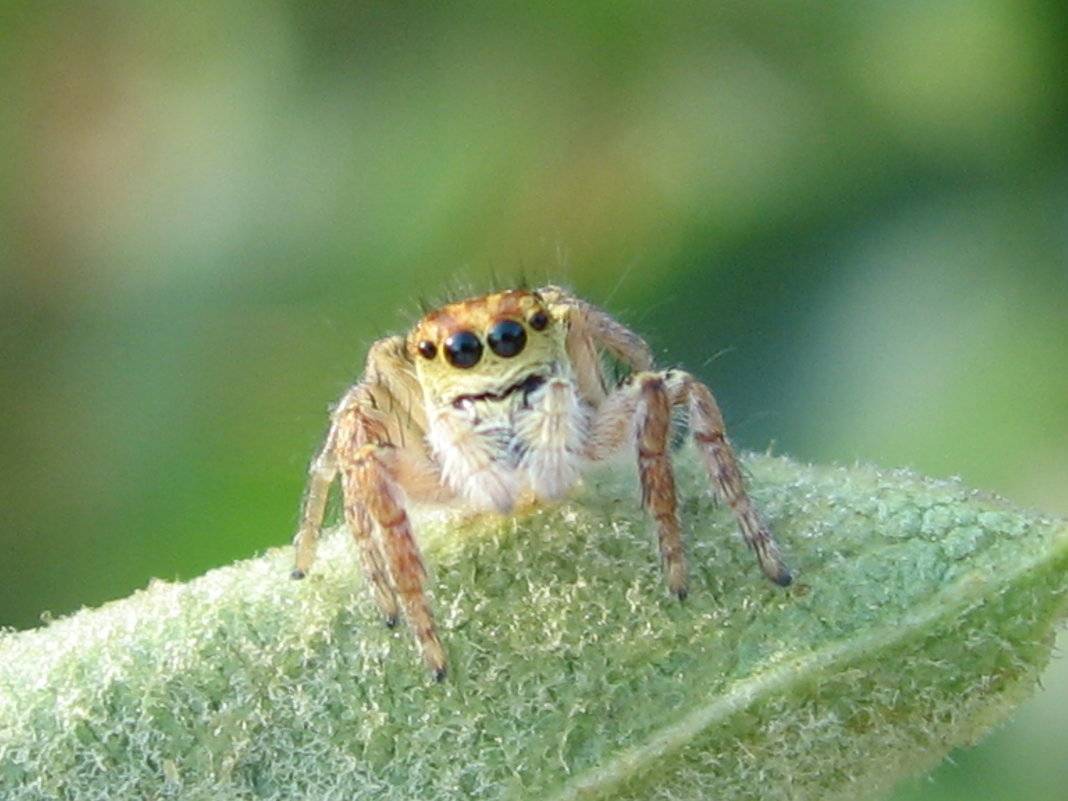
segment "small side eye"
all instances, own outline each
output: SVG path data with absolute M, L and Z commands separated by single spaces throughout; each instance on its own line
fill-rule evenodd
M 549 320 L 547 314 L 543 311 L 539 310 L 532 315 L 529 320 L 529 323 L 532 328 L 537 331 L 542 331 L 547 327 Z
M 515 356 L 522 351 L 526 343 L 526 335 L 524 327 L 518 322 L 511 320 L 502 320 L 494 325 L 487 334 L 487 342 L 492 350 L 499 356 L 507 358 Z
M 469 331 L 461 331 L 449 337 L 444 344 L 445 357 L 453 366 L 461 368 L 469 368 L 475 365 L 480 360 L 483 350 L 483 345 L 477 336 Z
M 423 340 L 418 343 L 417 347 L 418 351 L 425 359 L 430 360 L 436 356 L 437 350 L 435 343 L 429 340 Z

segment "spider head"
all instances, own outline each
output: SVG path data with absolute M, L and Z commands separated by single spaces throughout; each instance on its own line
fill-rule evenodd
M 438 404 L 453 402 L 464 397 L 501 396 L 527 379 L 552 373 L 566 359 L 564 322 L 554 318 L 544 302 L 534 291 L 512 290 L 482 296 L 449 304 L 429 313 L 412 329 L 407 338 L 408 352 L 415 365 L 416 374 L 428 398 Z

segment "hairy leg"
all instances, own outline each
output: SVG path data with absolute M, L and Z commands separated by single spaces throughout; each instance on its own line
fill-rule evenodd
M 294 541 L 295 549 L 295 564 L 291 576 L 296 579 L 304 578 L 314 561 L 318 537 L 321 528 L 330 487 L 337 473 L 337 468 L 334 456 L 334 440 L 336 428 L 333 426 L 325 444 L 310 466 L 308 483 L 303 503 L 300 526 Z
M 295 566 L 291 574 L 294 579 L 303 579 L 313 564 L 319 532 L 322 525 L 329 488 L 338 471 L 336 447 L 339 434 L 344 424 L 351 430 L 351 420 L 341 421 L 346 417 L 358 417 L 359 413 L 354 408 L 344 407 L 347 411 L 334 419 L 324 447 L 311 466 L 309 484 L 306 493 L 300 528 L 295 540 Z M 373 525 L 362 503 L 356 498 L 346 495 L 344 502 L 345 522 L 357 545 L 365 575 L 370 583 L 373 596 L 388 626 L 395 626 L 398 614 L 396 597 L 390 585 L 379 549 L 373 538 Z
M 674 484 L 671 478 L 670 496 L 672 503 L 668 504 L 667 476 L 671 476 L 666 447 L 670 426 L 670 414 L 662 414 L 655 387 L 658 380 L 669 405 L 688 405 L 692 436 L 717 494 L 732 510 L 746 543 L 752 548 L 764 573 L 773 581 L 782 586 L 790 585 L 791 575 L 783 560 L 777 543 L 748 495 L 737 459 L 725 434 L 722 416 L 710 390 L 687 372 L 668 370 L 660 373 L 637 373 L 630 381 L 607 398 L 598 410 L 591 433 L 587 456 L 592 459 L 603 459 L 615 452 L 633 435 L 638 437 L 644 500 L 649 494 L 660 505 L 656 508 L 645 502 L 658 520 L 662 550 L 674 542 L 668 510 L 674 510 Z M 664 420 L 665 470 L 655 452 L 660 439 L 659 424 Z M 647 467 L 641 464 L 643 446 L 647 451 Z M 665 555 L 665 566 L 669 571 L 671 564 Z M 685 561 L 679 560 L 684 578 Z
M 393 477 L 391 447 L 374 444 L 360 446 L 353 454 L 342 454 L 342 479 L 347 509 L 362 510 L 378 526 L 386 564 L 407 620 L 426 663 L 439 681 L 446 674 L 446 658 L 435 628 L 432 614 L 424 590 L 426 574 L 411 528 L 410 520 L 401 500 L 399 489 Z
M 657 522 L 659 547 L 669 590 L 681 600 L 687 596 L 687 567 L 678 516 L 674 476 L 669 450 L 671 423 L 671 404 L 662 379 L 658 377 L 644 377 L 639 384 L 640 397 L 637 425 L 637 449 L 643 504 Z
M 404 533 L 382 524 L 380 499 L 369 496 L 358 475 L 369 475 L 367 469 L 355 467 L 362 448 L 368 446 L 380 456 L 372 461 L 388 463 L 388 481 L 415 499 L 441 501 L 449 496 L 440 484 L 424 451 L 425 423 L 418 397 L 418 387 L 404 365 L 402 338 L 392 337 L 377 341 L 369 351 L 363 380 L 349 389 L 332 414 L 330 432 L 312 466 L 297 538 L 294 578 L 302 578 L 311 568 L 331 482 L 341 472 L 345 521 L 355 541 L 370 588 L 388 626 L 395 625 L 399 615 L 398 594 L 401 582 L 411 594 L 411 565 L 416 565 L 421 576 L 421 563 L 409 528 L 405 544 Z M 376 523 L 382 533 L 381 544 L 375 536 Z M 396 490 L 390 497 L 398 498 Z
M 595 405 L 601 402 L 611 391 L 605 379 L 598 350 L 603 349 L 631 369 L 637 371 L 649 370 L 652 366 L 652 354 L 650 348 L 641 337 L 624 326 L 601 309 L 557 286 L 549 286 L 538 289 L 538 295 L 545 300 L 554 316 L 567 320 L 567 350 L 581 395 Z
M 373 595 L 387 626 L 392 628 L 396 625 L 399 614 L 397 597 L 391 584 L 381 551 L 374 538 L 374 523 L 366 508 L 356 492 L 352 490 L 352 482 L 343 478 L 344 512 L 346 523 L 357 545 L 365 575 L 370 584 Z
M 630 438 L 635 439 L 642 492 L 642 503 L 656 522 L 659 548 L 669 591 L 681 599 L 687 596 L 687 567 L 678 514 L 674 476 L 669 449 L 672 404 L 663 376 L 657 373 L 637 373 L 631 381 L 612 394 L 600 408 L 592 428 L 588 456 L 593 459 L 603 459 L 616 451 Z
M 679 385 L 689 402 L 690 426 L 694 441 L 704 459 L 709 476 L 718 494 L 732 510 L 746 542 L 753 550 L 764 573 L 773 581 L 781 586 L 788 586 L 792 580 L 791 573 L 783 561 L 780 550 L 767 525 L 749 497 L 735 453 L 726 436 L 722 415 L 710 389 L 687 373 L 671 370 L 671 381 Z

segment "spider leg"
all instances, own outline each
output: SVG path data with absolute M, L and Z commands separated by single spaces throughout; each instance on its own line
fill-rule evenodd
M 405 359 L 403 337 L 390 337 L 376 342 L 370 349 L 363 379 L 348 391 L 334 411 L 326 442 L 312 465 L 296 544 L 296 561 L 293 578 L 302 578 L 311 567 L 330 485 L 340 472 L 346 523 L 356 543 L 373 596 L 388 626 L 396 625 L 401 604 L 429 664 L 439 677 L 444 675 L 444 655 L 436 635 L 423 589 L 424 571 L 401 498 L 405 496 L 422 501 L 445 501 L 448 497 L 424 451 L 425 419 L 418 399 L 419 389 Z
M 309 470 L 309 484 L 306 492 L 300 527 L 295 540 L 295 565 L 290 577 L 296 579 L 304 579 L 314 561 L 317 542 L 324 516 L 329 489 L 338 472 L 337 455 L 337 442 L 341 428 L 340 413 L 333 421 L 325 444 Z M 345 521 L 357 545 L 365 575 L 370 583 L 373 595 L 387 625 L 391 627 L 397 624 L 398 604 L 377 545 L 373 538 L 373 524 L 363 504 L 356 498 L 345 497 L 344 506 Z M 354 411 L 349 402 L 357 393 L 349 393 L 340 409 Z
M 630 382 L 610 395 L 599 410 L 592 429 L 588 457 L 601 460 L 614 452 L 631 436 L 635 437 L 643 504 L 657 523 L 659 549 L 669 590 L 681 600 L 687 596 L 687 566 L 677 509 L 674 475 L 669 449 L 672 403 L 663 375 L 658 373 L 637 373 Z
M 392 446 L 370 443 L 358 447 L 354 453 L 343 455 L 341 471 L 346 510 L 352 509 L 353 517 L 373 520 L 381 534 L 381 543 L 388 569 L 408 622 L 425 661 L 438 680 L 444 679 L 446 671 L 446 660 L 443 648 L 436 632 L 431 611 L 423 588 L 426 573 L 394 475 L 395 450 Z
M 670 370 L 666 374 L 669 385 L 675 388 L 679 402 L 688 402 L 690 425 L 693 439 L 704 460 L 709 477 L 718 495 L 731 508 L 746 542 L 755 553 L 765 575 L 779 586 L 788 586 L 793 578 L 782 557 L 779 547 L 770 530 L 747 493 L 743 476 L 734 451 L 727 437 L 721 412 L 710 389 L 691 375 L 682 371 Z
M 674 475 L 669 450 L 669 441 L 671 426 L 671 405 L 663 380 L 658 377 L 643 377 L 639 384 L 640 390 L 639 415 L 637 421 L 637 451 L 643 503 L 657 523 L 659 548 L 669 589 L 682 601 L 687 595 L 687 566 L 677 509 Z
M 668 370 L 658 373 L 638 373 L 606 399 L 598 410 L 591 432 L 587 454 L 592 460 L 604 459 L 619 449 L 628 438 L 636 436 L 644 504 L 657 522 L 661 552 L 670 589 L 681 597 L 685 595 L 686 566 L 677 516 L 674 480 L 667 446 L 671 424 L 671 406 L 688 405 L 692 436 L 717 494 L 732 510 L 746 543 L 752 548 L 764 573 L 779 586 L 788 586 L 792 579 L 770 530 L 749 497 L 736 456 L 725 434 L 722 415 L 709 388 L 684 371 Z
M 604 348 L 635 370 L 649 370 L 652 366 L 652 354 L 650 348 L 642 338 L 601 309 L 557 286 L 547 286 L 537 290 L 537 294 L 544 299 L 557 314 L 564 313 L 572 326 L 580 323 L 584 334 L 589 336 L 596 345 Z
M 653 362 L 651 350 L 642 338 L 597 307 L 557 286 L 545 286 L 536 292 L 547 304 L 554 315 L 567 321 L 567 350 L 581 395 L 595 405 L 604 400 L 611 390 L 605 377 L 598 349 L 603 349 L 634 371 L 650 370 Z
M 373 595 L 387 626 L 391 628 L 396 625 L 398 618 L 398 601 L 393 588 L 390 584 L 382 555 L 373 535 L 374 523 L 366 508 L 357 495 L 349 489 L 350 482 L 343 475 L 344 510 L 345 520 L 356 542 L 365 574 L 370 583 Z
M 336 428 L 332 426 L 326 442 L 310 466 L 308 483 L 304 498 L 299 529 L 294 541 L 295 549 L 295 564 L 291 576 L 296 580 L 304 577 L 314 561 L 318 537 L 323 520 L 330 487 L 337 473 L 337 468 L 333 453 Z

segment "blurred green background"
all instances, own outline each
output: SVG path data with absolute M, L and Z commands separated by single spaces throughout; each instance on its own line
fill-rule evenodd
M 290 540 L 308 459 L 325 428 L 326 408 L 358 374 L 369 341 L 408 326 L 419 296 L 434 297 L 460 280 L 484 288 L 492 275 L 563 282 L 644 332 L 664 361 L 684 364 L 713 384 L 737 444 L 821 462 L 863 461 L 949 475 L 1053 513 L 1068 510 L 1068 6 L 1027 1 L 627 3 L 460 6 L 271 2 L 200 5 L 104 2 L 88 4 L 7 3 L 0 14 L 0 366 L 0 625 L 29 628 L 42 618 L 126 595 L 153 577 L 184 578 Z M 925 779 L 905 783 L 897 799 L 1060 799 L 1068 786 L 1068 661 L 1049 670 L 1043 693 L 994 736 Z

